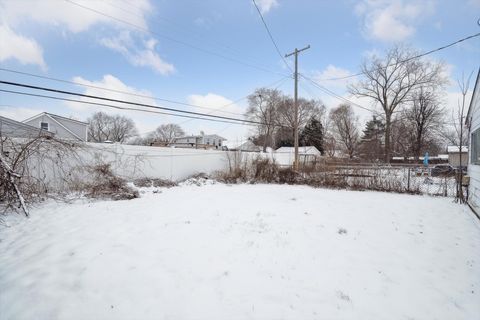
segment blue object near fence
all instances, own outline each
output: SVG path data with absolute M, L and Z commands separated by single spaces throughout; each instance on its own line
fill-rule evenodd
M 429 156 L 428 152 L 426 152 L 424 158 L 423 162 L 424 166 L 428 167 L 426 166 L 428 166 Z

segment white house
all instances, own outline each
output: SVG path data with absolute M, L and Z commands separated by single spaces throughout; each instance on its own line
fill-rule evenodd
M 480 68 L 479 70 L 474 89 L 466 119 L 466 124 L 468 128 L 469 138 L 469 149 L 468 176 L 470 177 L 468 202 L 478 216 L 480 213 Z
M 211 135 L 197 135 L 187 136 L 176 138 L 171 145 L 176 147 L 197 148 L 208 148 L 221 149 L 222 145 L 222 142 L 226 140 L 226 139 L 218 135 L 215 134 Z
M 61 139 L 72 140 L 87 141 L 88 135 L 88 123 L 76 120 L 53 114 L 44 112 L 23 121 L 23 123 L 27 124 L 36 128 L 42 129 L 54 133 L 56 137 Z
M 285 166 L 289 166 L 293 164 L 295 157 L 295 147 L 281 147 L 275 151 L 274 154 L 275 161 L 280 165 Z M 321 156 L 321 152 L 317 148 L 313 146 L 304 146 L 298 148 L 299 158 L 299 163 L 302 164 L 310 163 L 314 162 L 317 158 Z

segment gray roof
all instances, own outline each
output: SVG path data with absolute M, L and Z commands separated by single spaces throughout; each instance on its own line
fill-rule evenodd
M 75 122 L 81 124 L 88 125 L 88 123 L 86 122 L 81 121 L 69 118 L 55 114 L 54 114 L 47 112 L 43 112 L 38 114 L 23 121 L 24 122 L 26 122 L 36 118 L 43 115 L 47 115 L 53 118 L 55 118 L 70 121 Z
M 42 130 L 33 126 L 11 119 L 4 117 L 0 116 L 0 135 L 9 137 L 26 138 L 36 136 L 40 134 L 44 134 L 52 136 L 55 135 L 51 132 L 46 130 Z

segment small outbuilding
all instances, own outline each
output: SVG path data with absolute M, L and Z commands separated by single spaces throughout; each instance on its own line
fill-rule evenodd
M 447 149 L 448 159 L 448 163 L 452 166 L 454 167 L 467 166 L 468 162 L 468 147 L 466 146 L 448 146 Z
M 274 156 L 275 160 L 279 165 L 286 166 L 290 166 L 294 163 L 295 155 L 295 147 L 281 147 L 274 152 Z M 310 164 L 314 162 L 321 156 L 321 152 L 314 146 L 303 146 L 298 148 L 299 160 L 299 164 Z

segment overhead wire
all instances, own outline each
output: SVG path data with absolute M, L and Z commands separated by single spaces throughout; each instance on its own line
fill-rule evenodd
M 282 73 L 270 70 L 266 68 L 248 63 L 219 53 L 217 52 L 205 49 L 181 40 L 176 39 L 167 35 L 161 34 L 123 19 L 116 17 L 93 8 L 83 5 L 71 0 L 63 0 L 65 1 L 79 7 L 111 19 L 121 23 L 125 24 L 142 31 L 165 39 L 182 45 L 201 52 L 219 57 L 223 59 L 238 63 L 259 70 L 270 73 L 278 74 L 283 76 L 287 75 Z
M 262 13 L 257 4 L 255 0 L 252 0 L 253 3 L 257 11 L 265 29 L 271 41 L 274 46 L 276 51 L 282 60 L 285 65 L 289 70 L 293 72 L 292 68 L 290 66 L 286 60 L 284 55 L 283 54 L 280 50 L 266 22 Z
M 465 37 L 445 45 L 428 51 L 408 58 L 403 60 L 397 61 L 395 64 L 401 64 L 406 62 L 426 56 L 431 54 L 448 48 L 458 44 L 476 37 L 480 36 L 480 33 L 476 33 Z M 318 79 L 320 81 L 332 81 L 343 80 L 359 76 L 366 74 L 366 72 L 358 72 L 358 73 L 346 76 Z M 378 68 L 370 69 L 369 72 L 371 72 L 385 68 L 394 65 L 394 64 L 387 64 L 386 66 Z
M 180 114 L 158 111 L 144 109 L 123 107 L 116 105 L 109 104 L 97 102 L 73 99 L 61 97 L 37 94 L 26 92 L 16 91 L 12 90 L 0 89 L 0 92 L 36 97 L 72 102 L 91 105 L 107 107 L 121 110 L 130 111 L 136 111 L 156 114 L 167 115 L 185 118 L 191 118 L 208 121 L 220 122 L 227 123 L 243 125 L 242 124 L 252 125 L 263 124 L 261 123 L 256 123 L 250 124 L 250 121 L 244 120 L 233 120 L 231 121 L 227 120 L 207 118 L 203 118 L 199 116 L 195 116 Z
M 198 108 L 208 110 L 216 110 L 216 109 L 198 105 L 169 99 L 152 96 L 114 89 L 84 83 L 76 81 L 72 81 L 53 77 L 45 76 L 37 74 L 15 70 L 6 68 L 0 67 L 0 71 L 4 71 L 6 72 L 29 76 L 41 79 L 51 80 L 53 81 L 81 86 L 83 87 L 96 89 L 101 90 L 133 96 L 143 98 L 175 104 L 180 105 Z M 287 76 L 280 79 L 268 85 L 268 87 L 274 85 L 278 82 L 286 78 L 288 78 L 291 76 Z M 238 113 L 226 111 L 221 112 L 226 113 L 237 115 L 243 115 Z M 237 100 L 237 102 L 247 98 L 249 96 L 247 95 Z
M 178 31 L 189 36 L 198 40 L 205 41 L 213 45 L 228 51 L 238 57 L 247 58 L 251 61 L 261 65 L 262 63 L 256 58 L 243 52 L 240 52 L 236 49 L 215 39 L 213 40 L 198 32 L 191 30 L 186 31 L 184 27 L 168 18 L 157 14 L 155 14 L 155 18 L 164 21 L 174 27 Z M 113 0 L 111 1 L 106 1 L 105 4 L 122 11 L 126 13 L 140 18 L 144 18 L 144 16 L 121 7 L 117 5 L 119 4 Z M 131 7 L 139 11 L 144 10 L 129 3 L 128 3 Z
M 71 95 L 80 97 L 84 98 L 88 98 L 112 102 L 132 105 L 146 108 L 163 110 L 200 116 L 204 116 L 226 120 L 239 121 L 245 122 L 247 120 L 235 118 L 216 115 L 210 115 L 203 113 L 172 108 L 168 107 L 156 106 L 148 104 L 136 102 L 110 98 L 97 96 L 93 95 L 85 94 L 69 91 L 50 88 L 40 86 L 36 86 L 15 82 L 6 81 L 0 80 L 0 84 L 25 88 L 30 89 L 45 91 L 60 94 Z

